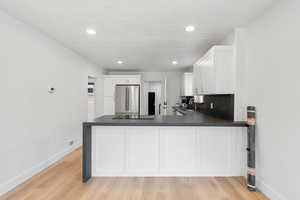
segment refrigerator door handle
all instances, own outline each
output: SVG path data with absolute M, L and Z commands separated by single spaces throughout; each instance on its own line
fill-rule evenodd
M 126 87 L 125 94 L 125 111 L 128 112 L 129 112 L 129 89 L 130 88 Z
M 161 102 L 159 105 L 159 116 L 161 113 Z

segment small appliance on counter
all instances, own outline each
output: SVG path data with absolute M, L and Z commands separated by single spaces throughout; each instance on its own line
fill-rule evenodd
M 196 103 L 203 104 L 204 102 L 204 95 L 197 95 L 195 96 L 194 97 L 194 103 Z
M 185 109 L 190 109 L 191 111 L 194 107 L 194 96 L 181 96 L 181 107 Z

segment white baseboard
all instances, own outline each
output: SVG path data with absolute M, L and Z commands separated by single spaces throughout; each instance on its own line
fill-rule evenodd
M 81 146 L 81 143 L 77 142 L 71 146 L 58 153 L 57 153 L 48 159 L 42 162 L 36 166 L 23 172 L 17 176 L 12 178 L 6 182 L 0 185 L 0 196 L 6 193 L 24 182 L 48 167 L 53 164 L 66 155 Z
M 257 188 L 263 193 L 270 199 L 273 200 L 286 200 L 286 198 L 278 192 L 274 190 L 271 186 L 265 183 L 262 179 L 258 178 L 257 179 Z

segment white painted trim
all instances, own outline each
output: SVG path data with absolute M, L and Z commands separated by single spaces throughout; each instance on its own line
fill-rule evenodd
M 47 168 L 51 165 L 53 164 L 63 157 L 76 149 L 81 146 L 81 143 L 78 141 L 71 146 L 65 149 L 60 152 L 53 155 L 53 156 L 46 160 L 42 162 L 36 166 L 23 172 L 17 176 L 14 177 L 7 181 L 7 182 L 0 185 L 0 196 L 8 192 L 26 181 L 31 178 L 35 175 L 39 173 L 43 170 Z
M 269 198 L 272 200 L 287 200 L 287 198 L 286 198 L 281 194 L 273 189 L 271 186 L 264 182 L 261 178 L 257 178 L 256 183 L 257 181 L 257 188 Z

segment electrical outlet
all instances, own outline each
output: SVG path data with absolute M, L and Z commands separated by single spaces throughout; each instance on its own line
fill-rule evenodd
M 210 103 L 210 109 L 214 109 L 214 103 Z
M 70 147 L 71 146 L 75 143 L 74 142 L 72 139 L 69 143 Z

